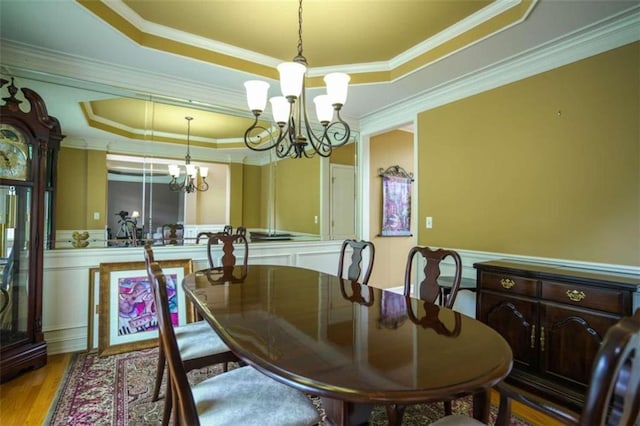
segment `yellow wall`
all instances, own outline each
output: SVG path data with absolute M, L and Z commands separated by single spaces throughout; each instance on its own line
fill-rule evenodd
M 219 164 L 210 164 L 209 167 L 207 180 L 210 186 L 206 192 L 195 192 L 190 194 L 186 194 L 187 200 L 187 215 L 185 215 L 185 223 L 190 224 L 226 224 L 227 220 L 227 186 L 229 182 L 230 173 L 227 165 Z M 195 217 L 190 213 L 195 211 Z
M 278 161 L 273 165 L 255 166 L 247 165 L 243 166 L 244 170 L 243 203 L 243 219 L 246 227 L 269 229 L 273 230 L 273 225 L 269 223 L 269 210 L 275 208 L 277 215 L 275 229 L 282 231 L 319 234 L 319 224 L 314 224 L 314 216 L 320 216 L 320 157 L 311 159 L 289 159 Z M 276 200 L 275 207 L 270 197 L 270 182 L 275 178 L 275 186 Z
M 331 157 L 329 157 L 330 163 L 335 164 L 351 165 L 355 165 L 355 151 L 356 143 L 350 143 L 348 144 L 337 148 L 332 151 Z
M 419 223 L 423 223 L 425 216 L 433 216 L 433 230 L 419 226 L 419 244 L 615 264 L 640 265 L 640 43 L 634 43 L 521 81 L 422 113 L 418 118 L 419 152 Z
M 243 190 L 244 184 L 243 165 L 238 163 L 233 163 L 229 165 L 230 187 L 230 224 L 235 227 L 240 226 L 244 226 L 243 215 Z
M 368 284 L 382 288 L 402 286 L 407 255 L 414 242 L 414 237 L 376 237 L 381 233 L 382 213 L 382 181 L 378 174 L 379 168 L 386 169 L 391 166 L 399 165 L 409 173 L 413 173 L 413 134 L 402 131 L 392 131 L 370 139 L 370 225 L 370 235 L 376 251 L 373 271 Z M 417 219 L 412 218 L 412 223 Z
M 250 165 L 243 165 L 243 176 L 242 199 L 243 204 L 242 215 L 242 222 L 246 228 L 265 228 L 261 223 L 261 209 L 260 211 L 262 190 L 261 177 L 262 167 Z
M 104 151 L 87 150 L 62 147 L 59 152 L 56 215 L 56 228 L 62 230 L 79 230 L 104 228 L 106 223 L 106 198 L 107 190 L 106 173 L 106 155 Z M 93 212 L 99 212 L 100 220 L 93 220 Z
M 320 224 L 314 223 L 314 216 L 320 217 L 320 172 L 321 158 L 317 156 L 310 159 L 287 159 L 275 163 L 276 189 L 276 227 L 280 230 L 313 234 L 320 234 Z

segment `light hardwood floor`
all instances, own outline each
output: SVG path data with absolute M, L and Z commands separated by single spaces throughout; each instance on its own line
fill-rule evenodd
M 0 386 L 0 422 L 2 426 L 16 426 L 20 425 L 35 426 L 43 425 L 53 399 L 71 358 L 71 354 L 49 355 L 47 365 L 39 369 L 28 372 Z M 513 412 L 536 426 L 560 426 L 561 424 L 535 411 L 513 402 Z M 493 394 L 492 398 L 497 405 L 497 394 Z

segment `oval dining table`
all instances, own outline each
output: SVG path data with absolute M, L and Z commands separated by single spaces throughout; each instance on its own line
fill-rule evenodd
M 333 275 L 299 267 L 276 265 L 251 265 L 246 267 L 204 269 L 185 276 L 183 286 L 187 299 L 193 303 L 198 314 L 205 319 L 239 358 L 276 380 L 322 398 L 327 423 L 346 425 L 367 423 L 373 405 L 399 407 L 416 403 L 441 401 L 473 394 L 473 416 L 486 423 L 489 416 L 489 389 L 508 375 L 512 366 L 512 353 L 508 344 L 497 332 L 475 319 L 442 307 L 388 291 L 341 279 Z M 390 425 L 401 421 L 391 415 Z

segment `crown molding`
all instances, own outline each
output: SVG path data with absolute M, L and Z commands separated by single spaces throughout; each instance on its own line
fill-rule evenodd
M 13 41 L 2 39 L 0 43 L 3 71 L 12 74 L 11 70 L 15 69 L 77 80 L 100 86 L 109 94 L 119 89 L 123 91 L 129 89 L 141 97 L 152 97 L 177 102 L 187 102 L 204 105 L 210 108 L 215 106 L 217 112 L 249 117 L 253 117 L 246 109 L 246 100 L 243 92 L 222 87 L 180 78 L 175 76 L 140 70 L 136 68 L 123 66 L 51 50 Z M 162 87 L 162 94 L 158 94 L 158 87 Z
M 248 50 L 236 47 L 231 45 L 199 36 L 152 22 L 145 20 L 130 8 L 121 0 L 109 0 L 105 5 L 121 16 L 132 25 L 141 32 L 166 39 L 175 41 L 207 50 L 275 68 L 282 60 Z
M 309 77 L 321 76 L 327 73 L 334 72 L 365 73 L 388 72 L 425 54 L 443 44 L 477 27 L 509 10 L 522 4 L 524 0 L 501 0 L 496 1 L 422 42 L 386 61 L 355 64 L 345 64 L 307 69 L 307 73 Z M 111 0 L 103 3 L 143 34 L 147 34 L 232 57 L 246 61 L 275 68 L 280 64 L 283 60 L 244 49 L 145 20 L 121 0 Z M 517 21 L 498 30 L 500 32 L 523 21 L 528 15 L 535 4 L 539 0 L 532 0 L 532 4 L 522 18 Z M 489 34 L 481 39 L 475 40 L 472 44 L 476 43 L 489 36 Z
M 38 79 L 33 74 L 45 76 L 56 76 L 61 79 L 85 82 L 89 86 L 86 88 L 116 94 L 120 92 L 125 96 L 131 96 L 132 92 L 140 97 L 170 103 L 188 103 L 194 106 L 201 106 L 214 112 L 244 117 L 253 118 L 252 113 L 246 108 L 246 95 L 244 91 L 179 78 L 172 75 L 142 71 L 136 68 L 123 66 L 42 48 L 27 44 L 4 39 L 0 39 L 0 56 L 2 60 L 2 72 L 11 75 L 28 73 L 22 77 Z M 350 123 L 354 130 L 358 130 L 358 119 L 343 113 L 343 119 Z M 158 87 L 162 87 L 162 93 L 158 93 Z
M 471 30 L 481 24 L 492 19 L 508 10 L 521 4 L 523 0 L 506 0 L 495 2 L 451 26 L 430 38 L 409 49 L 387 62 L 387 71 L 396 68 L 463 34 Z M 498 32 L 503 31 L 521 22 L 526 18 L 537 1 L 538 0 L 534 0 L 531 6 L 523 17 L 517 21 L 507 26 L 500 28 Z M 482 40 L 481 39 L 473 41 L 472 45 Z M 464 45 L 462 49 L 469 47 L 469 45 Z M 484 39 L 495 33 L 495 32 L 483 38 Z
M 415 120 L 419 113 L 520 80 L 632 43 L 640 40 L 640 4 L 618 15 L 549 42 L 539 47 L 526 51 L 422 93 L 380 110 L 369 113 L 362 117 L 360 121 L 361 134 L 366 135 L 375 134 L 405 124 L 410 120 Z

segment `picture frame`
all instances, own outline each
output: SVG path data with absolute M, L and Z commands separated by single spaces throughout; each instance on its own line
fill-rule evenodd
M 99 325 L 98 354 L 102 356 L 157 346 L 158 335 L 156 311 L 147 274 L 145 262 L 123 262 L 121 263 L 101 263 L 99 270 L 100 282 L 99 301 Z M 183 325 L 193 320 L 193 309 L 188 309 L 185 296 L 181 284 L 184 277 L 193 271 L 193 265 L 191 259 L 179 259 L 158 261 L 166 277 L 174 326 Z
M 413 174 L 408 172 L 398 165 L 394 165 L 386 169 L 380 168 L 378 174 L 382 179 L 382 219 L 381 232 L 378 236 L 411 236 L 411 196 L 412 190 Z
M 90 353 L 97 350 L 99 344 L 98 340 L 99 332 L 98 328 L 99 322 L 99 299 L 100 277 L 100 267 L 93 267 L 89 269 L 89 284 L 88 293 L 89 297 L 88 310 L 87 333 L 87 352 Z

